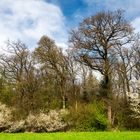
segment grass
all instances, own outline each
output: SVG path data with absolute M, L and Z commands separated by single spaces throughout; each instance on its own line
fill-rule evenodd
M 140 132 L 80 132 L 68 132 L 66 133 L 23 133 L 13 134 L 1 133 L 0 136 L 0 140 L 140 140 Z

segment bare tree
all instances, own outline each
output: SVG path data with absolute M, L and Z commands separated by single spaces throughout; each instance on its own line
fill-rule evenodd
M 133 58 L 134 52 L 131 48 L 126 48 L 118 47 L 117 50 L 118 55 L 120 60 L 119 60 L 118 64 L 117 69 L 118 70 L 120 75 L 122 78 L 123 84 L 122 82 L 123 86 L 123 91 L 125 95 L 126 98 L 126 92 L 130 92 L 130 82 L 132 79 L 132 72 L 135 65 L 133 62 Z
M 111 124 L 111 106 L 109 100 L 110 98 L 111 100 L 111 82 L 110 78 L 113 65 L 116 60 L 116 53 L 114 48 L 118 46 L 122 46 L 130 42 L 131 40 L 131 35 L 133 30 L 129 23 L 125 20 L 123 16 L 123 12 L 120 10 L 113 12 L 103 12 L 99 13 L 96 15 L 86 19 L 80 24 L 79 28 L 72 30 L 70 39 L 71 45 L 72 45 L 75 52 L 75 56 L 77 60 L 78 61 L 90 67 L 91 69 L 99 71 L 104 77 L 104 86 L 106 90 L 105 95 L 108 101 L 108 119 Z
M 37 76 L 37 74 L 36 69 L 34 65 L 34 61 L 28 49 L 25 44 L 24 45 L 21 41 L 13 42 L 9 42 L 8 40 L 7 46 L 7 50 L 5 50 L 5 55 L 4 53 L 1 57 L 1 61 L 0 62 L 3 70 L 4 76 L 8 82 L 9 84 L 13 84 L 15 95 L 17 95 L 17 99 L 15 102 L 15 104 L 20 105 L 20 108 L 24 108 L 26 106 L 27 108 L 25 109 L 29 112 L 32 109 L 34 108 L 34 103 L 33 98 L 34 100 L 35 93 L 38 89 L 40 84 L 39 80 L 39 76 Z
M 135 66 L 133 72 L 135 79 L 138 80 L 140 79 L 140 44 L 139 46 L 140 42 L 139 37 L 135 42 L 132 48 L 134 52 L 133 55 L 133 61 L 134 59 L 133 64 Z
M 29 50 L 28 52 L 26 45 L 19 41 L 17 42 L 12 42 L 12 44 L 9 40 L 7 43 L 7 50 L 5 50 L 5 54 L 1 55 L 1 64 L 3 68 L 5 73 L 5 77 L 11 81 L 12 80 L 14 82 L 20 82 L 21 78 L 22 78 L 24 73 L 26 72 L 24 71 L 30 69 L 31 65 L 32 64 L 28 64 L 28 62 Z
M 80 90 L 79 87 L 78 77 L 77 77 L 79 73 L 79 68 L 80 68 L 78 63 L 75 60 L 73 56 L 73 51 L 70 49 L 68 49 L 67 52 L 67 57 L 66 55 L 68 67 L 67 71 L 68 69 L 68 76 L 69 74 L 68 79 L 68 84 L 67 89 L 71 89 L 70 90 L 69 96 L 72 100 L 74 97 L 75 107 L 76 112 L 78 108 L 78 99 Z

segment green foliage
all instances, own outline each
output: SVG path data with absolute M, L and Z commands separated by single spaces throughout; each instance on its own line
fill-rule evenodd
M 12 87 L 3 87 L 0 93 L 0 102 L 5 104 L 10 105 L 12 104 L 13 97 L 14 95 L 13 94 Z
M 73 130 L 78 131 L 94 131 L 105 130 L 107 127 L 107 118 L 105 116 L 104 110 L 104 106 L 102 102 L 98 103 L 94 102 L 96 103 L 86 105 L 84 104 L 79 104 L 77 112 L 76 111 L 74 112 L 72 108 L 71 110 L 68 121 L 70 121 L 70 123 L 72 127 Z

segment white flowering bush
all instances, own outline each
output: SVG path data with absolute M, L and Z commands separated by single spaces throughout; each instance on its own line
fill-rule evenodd
M 31 114 L 27 117 L 26 122 L 27 131 L 36 132 L 51 132 L 60 131 L 62 130 L 67 126 L 65 122 L 63 122 L 60 111 L 57 111 L 53 110 L 51 111 L 47 114 L 41 113 L 35 115 Z
M 140 118 L 140 101 L 139 94 L 137 93 L 131 93 L 129 97 L 130 105 L 130 109 L 132 110 L 133 114 L 131 116 L 135 118 Z
M 41 112 L 38 114 L 29 114 L 25 120 L 20 120 L 16 121 L 13 118 L 12 112 L 13 108 L 8 108 L 7 106 L 0 103 L 0 132 L 11 132 L 9 133 L 24 132 L 26 131 L 31 132 L 51 132 L 60 131 L 65 129 L 67 125 L 66 124 L 63 120 L 63 115 L 64 115 L 68 114 L 63 110 L 58 111 L 54 110 L 50 111 L 49 113 L 45 113 Z
M 136 87 L 135 90 L 137 92 L 133 93 L 135 92 L 131 92 L 127 93 L 128 98 L 130 103 L 130 109 L 132 110 L 133 114 L 131 116 L 135 118 L 140 118 L 140 78 L 135 84 Z
M 13 121 L 8 129 L 7 129 L 3 132 L 15 133 L 20 132 L 24 132 L 26 128 L 25 121 L 26 120 L 20 120 L 18 121 Z
M 10 128 L 11 124 L 12 124 L 11 120 L 12 116 L 11 109 L 9 108 L 5 105 L 0 103 L 0 131 L 4 131 L 9 128 Z

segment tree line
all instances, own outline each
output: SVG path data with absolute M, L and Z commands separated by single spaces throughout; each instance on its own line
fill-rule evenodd
M 72 30 L 69 35 L 69 46 L 67 50 L 64 50 L 60 47 L 56 45 L 55 41 L 45 35 L 41 37 L 36 48 L 32 51 L 23 43 L 20 41 L 13 42 L 11 41 L 7 41 L 7 47 L 4 53 L 1 53 L 0 58 L 0 102 L 16 108 L 15 117 L 22 118 L 26 116 L 30 113 L 36 113 L 41 110 L 45 111 L 55 109 L 68 109 L 70 113 L 65 119 L 66 121 L 70 122 L 70 128 L 77 130 L 86 131 L 111 129 L 116 127 L 130 129 L 136 129 L 140 128 L 140 68 L 140 50 L 139 43 L 140 39 L 138 34 L 135 33 L 133 28 L 129 22 L 125 20 L 123 11 L 119 10 L 113 12 L 109 11 L 105 12 L 100 12 L 95 15 L 85 19 L 83 21 L 78 27 Z M 94 71 L 98 72 L 97 76 Z

